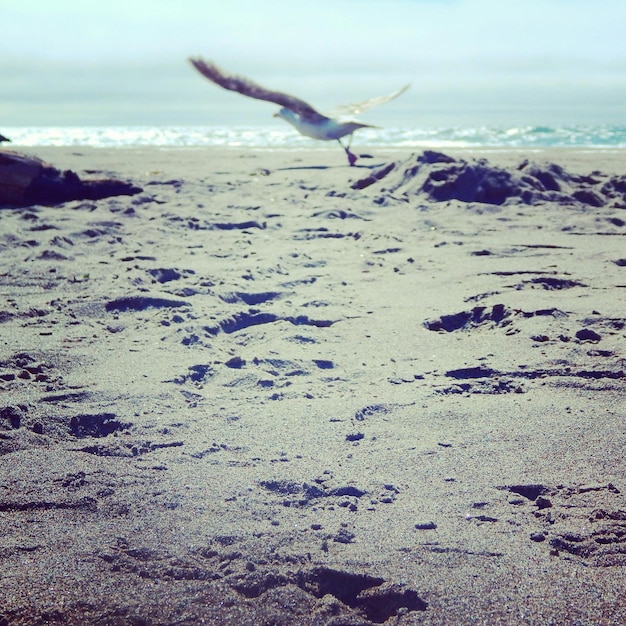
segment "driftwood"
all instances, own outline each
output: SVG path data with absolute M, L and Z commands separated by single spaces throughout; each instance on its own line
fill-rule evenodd
M 12 151 L 0 150 L 0 207 L 23 207 L 37 204 L 52 205 L 72 200 L 87 199 L 95 200 L 107 197 L 121 195 L 134 195 L 143 190 L 130 183 L 113 179 L 95 179 L 81 180 L 77 174 L 70 170 L 62 171 L 35 157 Z

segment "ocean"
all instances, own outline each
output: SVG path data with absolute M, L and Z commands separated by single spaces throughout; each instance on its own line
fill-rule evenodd
M 271 126 L 89 126 L 1 127 L 0 132 L 10 138 L 12 143 L 4 146 L 20 147 L 57 146 L 87 146 L 108 148 L 142 146 L 169 147 L 204 147 L 211 146 L 274 149 L 305 148 L 310 150 L 330 145 L 304 137 L 288 126 L 277 123 Z M 613 149 L 626 148 L 626 125 L 588 125 L 523 126 L 506 126 L 410 127 L 360 130 L 353 138 L 353 146 L 358 149 L 366 147 L 407 148 L 406 149 L 488 147 L 531 148 L 574 147 Z

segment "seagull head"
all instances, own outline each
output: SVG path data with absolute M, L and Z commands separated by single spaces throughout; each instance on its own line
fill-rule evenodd
M 276 118 L 281 118 L 286 120 L 289 121 L 293 121 L 294 117 L 296 117 L 296 114 L 291 110 L 285 107 L 283 107 L 272 116 Z

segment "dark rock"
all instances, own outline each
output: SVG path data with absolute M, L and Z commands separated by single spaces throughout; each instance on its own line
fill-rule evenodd
M 571 196 L 583 204 L 585 204 L 596 207 L 601 207 L 605 205 L 605 199 L 600 196 L 599 194 L 592 190 L 588 189 L 584 189 L 576 191 Z
M 575 337 L 581 341 L 586 341 L 597 342 L 601 340 L 602 336 L 596 332 L 588 328 L 584 328 L 576 332 Z
M 83 414 L 72 417 L 70 421 L 70 428 L 72 435 L 78 438 L 89 437 L 105 437 L 115 432 L 128 428 L 130 424 L 120 422 L 116 417 L 116 415 L 111 413 L 104 413 L 100 414 Z
M 345 529 L 340 529 L 333 538 L 334 542 L 347 544 L 354 543 L 355 538 L 355 534 Z
M 334 496 L 349 496 L 359 498 L 366 495 L 366 491 L 359 489 L 353 486 L 348 485 L 346 486 L 338 487 L 332 490 L 330 494 Z
M 373 172 L 371 175 L 352 184 L 352 189 L 363 189 L 375 183 L 383 178 L 396 167 L 395 163 L 392 163 Z
M 8 406 L 0 409 L 0 426 L 4 422 L 9 428 L 14 429 L 19 429 L 21 424 L 22 412 L 19 407 Z
M 445 375 L 452 378 L 460 380 L 480 378 L 488 378 L 497 374 L 497 372 L 490 368 L 482 366 L 474 366 L 476 367 L 463 368 L 446 371 Z
M 354 442 L 363 439 L 365 435 L 362 433 L 352 433 L 354 434 L 349 434 L 345 436 L 346 441 Z
M 578 281 L 548 276 L 546 277 L 539 277 L 529 280 L 530 284 L 537 284 L 547 290 L 559 290 L 572 288 L 577 286 L 586 287 L 587 285 Z
M 175 269 L 171 268 L 158 268 L 148 270 L 148 272 L 154 279 L 156 281 L 160 283 L 164 283 L 180 279 L 182 275 L 180 272 Z
M 167 298 L 144 296 L 130 296 L 115 299 L 106 303 L 105 307 L 106 311 L 111 312 L 142 311 L 151 308 L 173 308 L 187 306 L 187 302 L 179 300 L 175 300 Z
M 235 356 L 225 362 L 226 366 L 232 369 L 240 369 L 245 366 L 246 362 L 245 360 L 238 356 Z
M 448 315 L 444 315 L 437 319 L 424 321 L 424 326 L 429 330 L 437 332 L 443 331 L 448 332 L 452 332 L 458 330 L 467 330 L 486 323 L 492 323 L 495 325 L 504 325 L 514 313 L 503 304 L 497 304 L 490 308 L 482 306 L 473 308 L 469 311 L 464 311 L 456 314 Z
M 527 484 L 523 485 L 512 485 L 504 487 L 508 491 L 522 496 L 530 500 L 535 501 L 540 496 L 549 493 L 550 489 L 544 485 L 538 484 Z
M 12 151 L 1 151 L 0 156 L 0 207 L 21 207 L 39 204 L 52 205 L 74 200 L 85 199 L 93 200 L 120 195 L 135 195 L 143 190 L 129 183 L 113 179 L 81 180 L 76 173 L 69 170 L 62 172 L 51 165 L 35 157 Z
M 333 369 L 334 365 L 333 361 L 321 359 L 314 359 L 313 361 L 318 368 L 321 369 Z
M 535 499 L 535 504 L 538 508 L 539 509 L 551 508 L 553 506 L 551 500 L 543 496 L 539 496 L 539 497 Z

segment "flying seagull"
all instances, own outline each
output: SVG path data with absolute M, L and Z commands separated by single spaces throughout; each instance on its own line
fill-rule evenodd
M 352 121 L 343 121 L 338 117 L 329 117 L 320 113 L 305 101 L 285 93 L 267 89 L 244 77 L 226 73 L 212 63 L 199 58 L 189 58 L 190 63 L 204 76 L 221 87 L 252 98 L 272 102 L 282 107 L 274 116 L 279 117 L 290 123 L 303 135 L 320 140 L 337 140 L 345 151 L 350 165 L 355 165 L 357 157 L 349 148 L 353 132 L 359 129 L 373 126 Z M 360 103 L 338 107 L 337 111 L 338 115 L 354 115 L 373 106 L 387 102 L 397 97 L 406 91 L 410 85 L 407 85 L 390 95 L 373 98 Z M 346 136 L 350 137 L 347 147 L 340 139 Z

